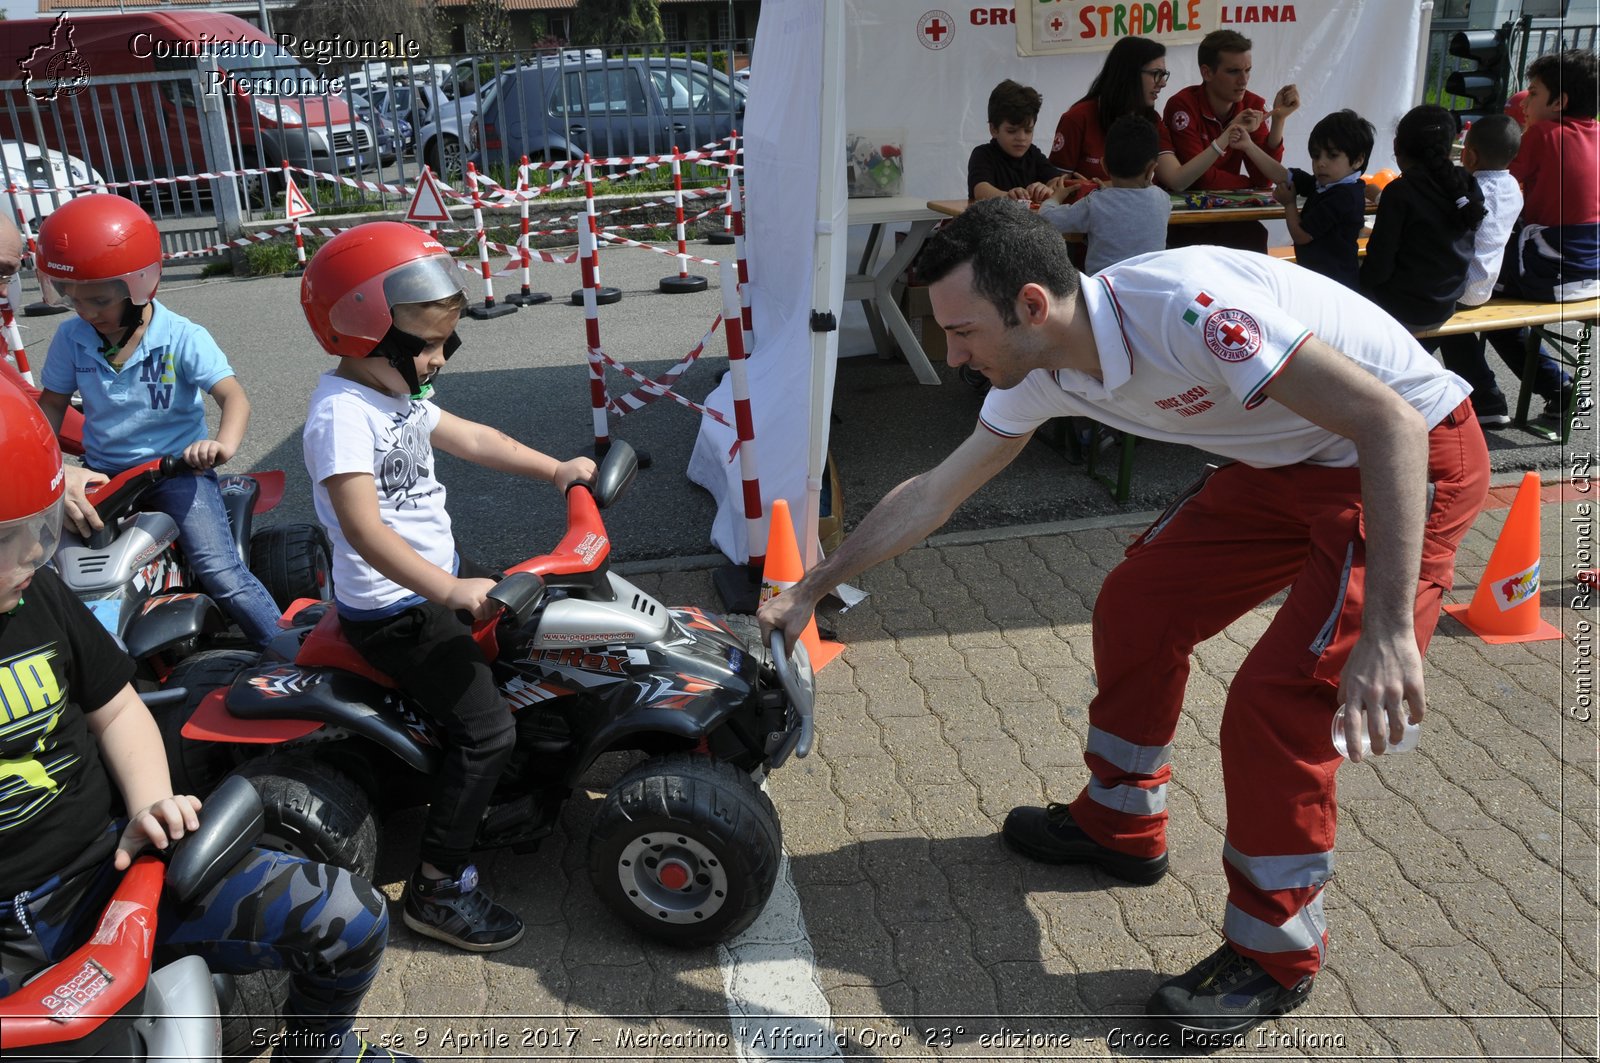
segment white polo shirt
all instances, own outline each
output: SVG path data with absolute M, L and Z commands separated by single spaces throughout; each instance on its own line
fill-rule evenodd
M 1300 463 L 1346 468 L 1358 464 L 1354 442 L 1314 424 L 1263 395 L 1263 390 L 1312 334 L 1349 357 L 1401 395 L 1433 428 L 1468 396 L 1469 385 L 1435 361 L 1391 316 L 1343 285 L 1298 266 L 1263 255 L 1211 246 L 1199 246 L 1136 256 L 1082 281 L 1082 289 L 1100 358 L 1103 382 L 1077 370 L 1035 370 L 1014 388 L 990 391 L 980 413 L 980 423 L 1000 436 L 1026 435 L 1050 417 L 1080 415 L 1143 437 L 1188 444 L 1255 467 L 1268 468 Z

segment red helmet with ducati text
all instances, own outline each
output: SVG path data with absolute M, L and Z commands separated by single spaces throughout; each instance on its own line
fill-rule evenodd
M 113 194 L 80 195 L 53 211 L 39 226 L 37 260 L 39 278 L 47 301 L 70 306 L 70 291 L 63 290 L 61 282 L 124 282 L 133 305 L 142 306 L 152 301 L 160 279 L 162 258 L 159 232 L 153 220 L 133 202 Z
M 50 560 L 59 539 L 65 484 L 65 476 L 60 449 L 42 410 L 30 396 L 8 382 L 0 382 L 0 452 L 6 456 L 6 475 L 0 478 L 0 570 L 25 566 L 34 569 Z
M 460 273 L 448 250 L 427 232 L 401 222 L 379 221 L 362 224 L 338 234 L 316 251 L 302 278 L 301 300 L 306 319 L 322 348 L 334 356 L 361 358 L 370 355 L 393 326 L 391 307 L 401 304 L 434 302 L 463 293 Z

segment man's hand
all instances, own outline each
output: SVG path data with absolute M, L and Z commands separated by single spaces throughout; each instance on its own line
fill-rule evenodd
M 198 814 L 202 802 L 192 795 L 173 795 L 161 799 L 132 815 L 120 838 L 114 858 L 114 868 L 119 871 L 127 869 L 135 856 L 147 843 L 162 851 L 187 833 L 199 829 Z
M 561 463 L 557 467 L 554 478 L 555 485 L 563 494 L 574 482 L 588 482 L 592 483 L 597 471 L 597 466 L 593 459 L 586 456 L 580 456 Z
M 1288 84 L 1279 89 L 1274 98 L 1270 116 L 1273 123 L 1279 122 L 1295 112 L 1300 107 L 1300 99 L 1297 88 L 1294 84 Z
M 800 589 L 798 585 L 763 603 L 758 610 L 757 618 L 761 626 L 763 645 L 768 640 L 771 630 L 781 630 L 785 636 L 785 649 L 790 648 L 797 643 L 815 609 L 816 599 L 795 593 Z
M 109 476 L 74 465 L 64 465 L 65 483 L 64 514 L 66 523 L 77 534 L 86 538 L 104 526 L 94 507 L 86 498 L 87 490 L 109 482 Z
M 475 578 L 463 579 L 457 578 L 443 603 L 447 608 L 457 611 L 465 611 L 471 614 L 474 620 L 487 620 L 500 608 L 498 604 L 489 601 L 486 596 L 495 587 L 495 581 L 485 578 Z
M 1246 134 L 1252 133 L 1263 124 L 1266 117 L 1265 113 L 1259 110 L 1246 108 L 1240 110 L 1230 123 L 1223 135 L 1229 137 L 1231 142 L 1237 139 L 1236 129 L 1241 129 Z
M 234 455 L 234 449 L 215 439 L 205 439 L 191 444 L 183 451 L 183 457 L 186 463 L 196 470 L 205 471 L 225 463 Z
M 1414 631 L 1406 630 L 1388 637 L 1366 632 L 1359 637 L 1343 669 L 1339 687 L 1339 700 L 1347 706 L 1348 719 L 1366 728 L 1368 715 L 1383 714 L 1388 720 L 1387 734 L 1380 728 L 1371 732 L 1373 754 L 1382 754 L 1391 743 L 1401 740 L 1406 722 L 1420 723 L 1425 715 L 1425 692 L 1421 655 L 1417 647 Z M 1360 746 L 1358 742 L 1349 746 L 1352 761 L 1360 761 Z

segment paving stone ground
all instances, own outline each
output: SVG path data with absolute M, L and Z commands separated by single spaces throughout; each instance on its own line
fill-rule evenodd
M 1226 890 L 1220 863 L 1225 824 L 1217 739 L 1226 685 L 1273 610 L 1269 602 L 1199 648 L 1175 745 L 1170 830 L 1172 873 L 1154 887 L 1129 887 L 1090 869 L 1035 866 L 1002 847 L 996 830 L 1013 804 L 1071 799 L 1085 778 L 1080 755 L 1092 682 L 1088 621 L 1097 587 L 1139 526 L 1062 525 L 936 540 L 860 578 L 870 598 L 835 621 L 848 651 L 819 675 L 818 750 L 769 780 L 840 1056 L 859 1060 L 1144 1058 L 1169 1054 L 1140 1013 L 1161 976 L 1186 969 L 1217 945 Z M 1341 769 L 1337 874 L 1327 893 L 1331 956 L 1307 1005 L 1218 1054 L 1256 1059 L 1593 1059 L 1596 1055 L 1596 730 L 1592 720 L 1594 608 L 1572 571 L 1594 565 L 1594 508 L 1587 493 L 1569 488 L 1566 501 L 1542 505 L 1543 612 L 1565 639 L 1491 647 L 1446 617 L 1428 654 L 1429 714 L 1416 752 Z M 397 923 L 384 973 L 368 1002 L 374 1025 L 428 1058 L 735 1059 L 719 950 L 678 951 L 638 940 L 597 905 L 585 868 L 586 828 L 605 787 L 629 762 L 617 756 L 601 764 L 538 854 L 491 857 L 484 871 L 529 925 L 518 947 L 484 958 L 419 940 Z M 1469 601 L 1508 511 L 1486 510 L 1463 546 L 1453 601 Z M 661 571 L 629 577 L 667 602 L 715 603 L 708 571 Z M 393 898 L 413 855 L 414 815 L 390 820 L 383 885 Z M 819 1028 L 799 1020 L 782 1058 L 815 1058 L 797 1039 Z

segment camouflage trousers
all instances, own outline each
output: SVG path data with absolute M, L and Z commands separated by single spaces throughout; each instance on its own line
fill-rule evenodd
M 360 1003 L 377 975 L 388 936 L 386 899 L 365 879 L 342 869 L 258 848 L 251 851 L 205 896 L 186 905 L 164 896 L 160 906 L 156 936 L 158 965 L 185 955 L 200 956 L 212 971 L 239 975 L 264 969 L 288 972 L 290 990 L 284 1008 L 289 1046 L 305 1044 L 305 1051 L 288 1050 L 279 1054 L 307 1061 L 357 1057 L 360 1039 L 349 1035 Z M 120 877 L 107 857 L 65 879 L 55 878 L 20 896 L 0 911 L 0 996 L 8 995 L 36 971 L 64 957 L 88 939 Z

